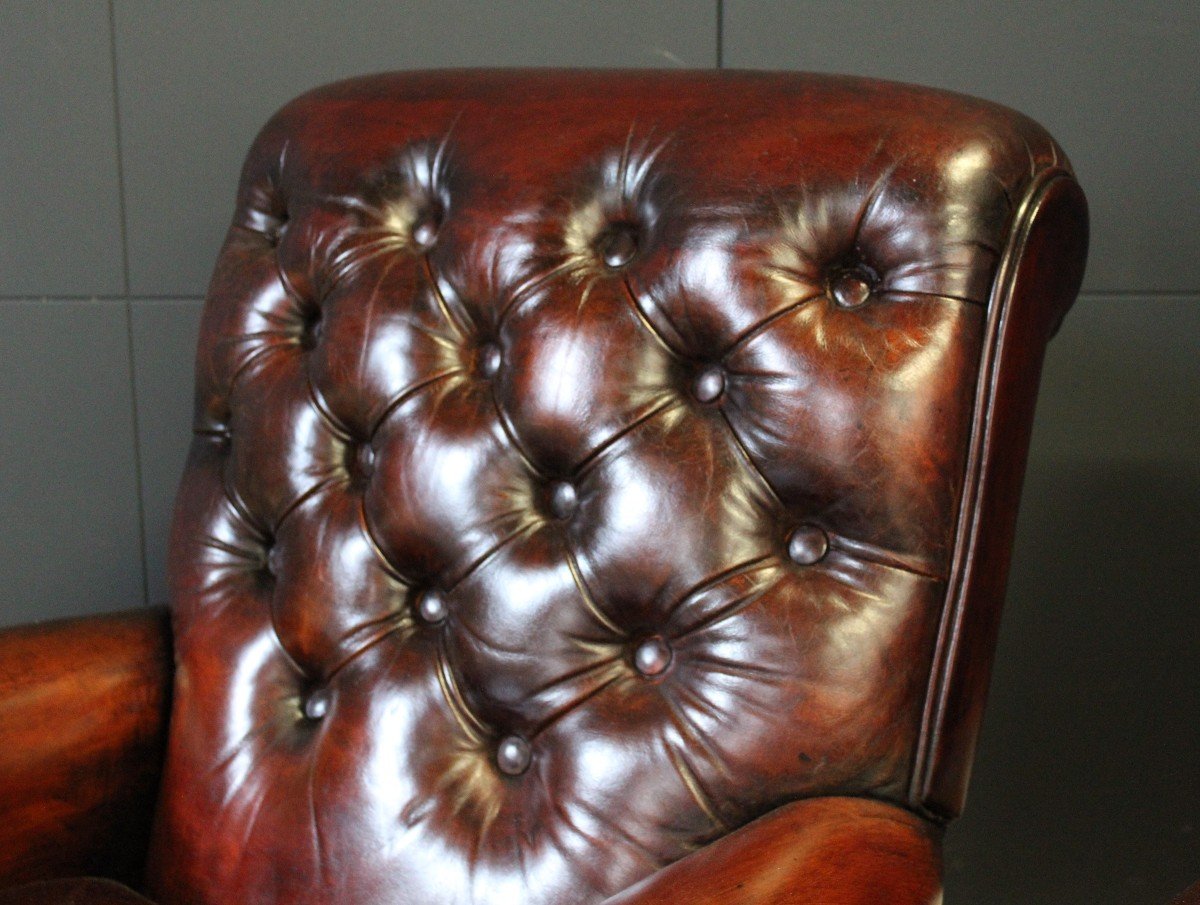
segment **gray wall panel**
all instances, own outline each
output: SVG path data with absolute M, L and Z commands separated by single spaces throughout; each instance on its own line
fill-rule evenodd
M 1195 176 L 1200 150 L 1200 5 L 1191 0 L 1146 0 L 1142 3 L 1098 2 L 1014 3 L 1003 0 L 969 3 L 944 0 L 914 4 L 875 0 L 853 3 L 728 0 L 724 5 L 724 64 L 728 67 L 803 69 L 849 73 L 918 82 L 982 96 L 1018 108 L 1046 125 L 1070 154 L 1092 205 L 1094 245 L 1085 285 L 1093 289 L 1159 291 L 1191 290 L 1200 286 L 1200 181 Z
M 123 302 L 67 302 L 43 300 L 27 302 L 0 301 L 0 464 L 0 519 L 4 538 L 0 548 L 0 624 L 142 606 L 144 601 L 125 307 Z
M 253 136 L 276 107 L 309 87 L 337 78 L 382 69 L 480 65 L 668 66 L 713 66 L 716 58 L 716 14 L 712 0 L 672 0 L 654 3 L 616 2 L 564 4 L 549 0 L 516 4 L 416 2 L 357 2 L 349 5 L 306 2 L 172 4 L 138 0 L 118 0 L 116 23 L 126 176 L 131 287 L 138 294 L 193 295 L 204 292 L 214 257 L 229 218 L 239 165 Z
M 1200 294 L 1171 297 L 1082 295 L 1048 350 L 1033 450 L 1038 457 L 1076 460 L 1200 463 Z
M 1195 654 L 1200 625 L 1194 562 L 1200 543 L 1200 463 L 1108 461 L 1038 457 L 1031 462 L 988 710 L 965 815 L 947 831 L 947 901 L 985 905 L 1060 905 L 1161 905 L 1200 876 L 1200 662 Z
M 148 598 L 153 603 L 165 602 L 167 598 L 165 571 L 169 527 L 175 492 L 186 457 L 191 436 L 193 367 L 202 304 L 201 300 L 152 300 L 132 302 L 132 341 L 144 514 Z
M 1200 543 L 1200 298 L 1084 297 L 1068 317 L 1047 358 L 990 701 L 965 816 L 948 831 L 946 901 L 990 905 L 1086 902 L 1096 905 L 1160 905 L 1200 875 L 1200 661 L 1195 652 L 1200 626 L 1195 559 Z
M 30 3 L 0 2 L 0 237 L 0 295 L 76 295 L 124 292 L 118 168 L 108 11 L 104 2 Z

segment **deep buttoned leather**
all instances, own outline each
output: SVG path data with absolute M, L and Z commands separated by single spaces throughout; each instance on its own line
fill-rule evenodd
M 307 95 L 276 114 L 251 151 L 204 315 L 197 368 L 196 433 L 176 509 L 171 563 L 178 664 L 171 738 L 149 879 L 163 903 L 595 903 L 789 800 L 833 793 L 919 806 L 910 788 L 951 577 L 993 284 L 1028 187 L 1065 162 L 1034 123 L 996 106 L 934 91 L 844 78 L 742 74 L 405 73 L 344 82 Z

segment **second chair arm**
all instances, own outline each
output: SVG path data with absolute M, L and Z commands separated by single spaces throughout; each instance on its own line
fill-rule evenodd
M 940 829 L 900 808 L 873 800 L 837 797 L 793 801 L 669 866 L 607 901 L 603 905 L 665 905 L 683 901 L 693 905 L 934 905 L 941 901 L 941 868 Z
M 172 672 L 169 622 L 165 609 L 154 609 L 0 630 L 0 887 L 23 881 L 76 874 L 98 874 L 135 882 L 142 867 L 164 748 Z

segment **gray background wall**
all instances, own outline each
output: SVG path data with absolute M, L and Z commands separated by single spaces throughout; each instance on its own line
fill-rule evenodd
M 446 65 L 713 66 L 840 71 L 928 83 L 999 100 L 1042 120 L 1065 145 L 1091 198 L 1094 239 L 1085 292 L 1049 354 L 990 709 L 967 814 L 948 835 L 948 903 L 1158 903 L 1200 876 L 1200 434 L 1200 91 L 1200 6 L 1193 1 L 1093 2 L 771 2 L 751 0 L 626 0 L 619 2 L 208 2 L 0 0 L 0 623 L 138 606 L 163 599 L 165 526 L 188 438 L 192 350 L 202 294 L 231 206 L 240 159 L 257 128 L 277 105 L 313 84 L 364 71 Z

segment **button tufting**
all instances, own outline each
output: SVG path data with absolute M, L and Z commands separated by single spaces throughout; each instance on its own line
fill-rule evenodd
M 444 596 L 438 590 L 430 589 L 422 593 L 417 603 L 417 613 L 426 624 L 437 624 L 445 620 L 448 613 L 448 608 Z
M 313 691 L 305 699 L 302 706 L 303 713 L 306 718 L 314 721 L 322 719 L 327 713 L 329 708 L 329 693 L 327 689 L 322 688 Z
M 576 489 L 570 482 L 560 481 L 553 485 L 550 496 L 550 507 L 553 514 L 556 518 L 565 519 L 571 516 L 576 510 L 578 503 L 578 495 Z
M 1003 199 L 1055 162 L 1046 134 L 993 108 L 887 87 L 820 79 L 492 74 L 389 75 L 314 92 L 271 121 L 247 161 L 234 234 L 218 261 L 196 361 L 199 443 L 185 476 L 172 548 L 178 719 L 171 729 L 178 759 L 163 783 L 161 839 L 182 839 L 178 858 L 161 859 L 156 885 L 205 893 L 207 854 L 268 833 L 282 858 L 246 858 L 216 898 L 236 903 L 285 884 L 294 900 L 319 900 L 323 880 L 380 902 L 461 898 L 538 905 L 598 898 L 650 868 L 614 862 L 599 834 L 667 858 L 700 846 L 773 803 L 817 787 L 831 795 L 907 787 L 917 740 L 944 727 L 908 718 L 923 706 L 944 582 L 956 559 L 946 537 L 979 506 L 962 493 L 973 432 L 1004 412 L 976 411 L 973 380 L 999 248 L 1015 227 Z M 1041 207 L 1068 255 L 1054 262 L 1030 241 L 1031 271 L 1060 265 L 1055 308 L 991 326 L 1042 350 L 1041 320 L 1063 313 L 1083 236 L 1078 189 L 1062 177 Z M 932 804 L 955 810 L 971 726 L 920 764 Z M 998 361 L 995 378 L 1028 403 L 1034 389 Z M 977 698 L 977 676 L 950 687 L 949 712 Z M 817 818 L 863 810 L 848 799 L 817 804 Z
M 436 212 L 426 212 L 414 224 L 412 228 L 412 239 L 419 248 L 426 249 L 431 247 L 436 240 L 439 226 L 439 219 Z
M 523 773 L 529 766 L 531 759 L 531 748 L 528 742 L 519 736 L 511 735 L 501 740 L 497 748 L 496 757 L 497 766 L 503 773 L 513 776 Z
M 363 478 L 369 477 L 373 473 L 375 462 L 375 452 L 373 446 L 368 442 L 358 444 L 355 452 L 354 463 L 355 468 L 358 477 Z
M 305 317 L 300 338 L 301 346 L 307 350 L 314 348 L 320 339 L 323 331 L 321 312 L 317 309 Z
M 479 349 L 477 364 L 480 373 L 485 377 L 489 378 L 493 377 L 499 372 L 502 362 L 502 354 L 500 348 L 494 343 L 487 343 Z
M 697 376 L 693 385 L 693 395 L 700 401 L 706 403 L 714 402 L 721 396 L 725 388 L 725 378 L 724 371 L 718 366 L 713 365 L 705 368 Z
M 865 274 L 857 271 L 846 271 L 836 276 L 831 283 L 831 294 L 838 305 L 848 308 L 856 307 L 863 304 L 869 299 L 871 292 L 871 284 Z
M 672 652 L 670 647 L 662 637 L 655 635 L 641 641 L 635 649 L 633 658 L 634 664 L 639 673 L 647 677 L 655 677 L 665 672 L 672 660 Z
M 598 245 L 598 249 L 605 265 L 611 268 L 619 268 L 628 264 L 636 254 L 638 246 L 637 237 L 633 227 L 627 224 L 617 224 L 603 234 Z
M 791 534 L 787 543 L 788 556 L 794 562 L 801 565 L 809 565 L 817 563 L 826 555 L 828 548 L 828 537 L 822 529 L 814 525 L 804 525 L 795 529 Z
M 263 567 L 268 574 L 275 576 L 279 573 L 281 554 L 278 547 L 273 545 L 273 541 L 268 541 Z

